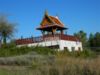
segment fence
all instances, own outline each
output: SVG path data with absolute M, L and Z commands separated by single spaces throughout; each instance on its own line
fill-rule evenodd
M 76 37 L 68 35 L 60 34 L 56 34 L 54 35 L 46 35 L 37 37 L 25 38 L 21 39 L 17 39 L 16 42 L 17 45 L 26 44 L 36 43 L 44 41 L 59 40 L 59 39 L 64 40 L 74 41 L 78 41 L 80 40 Z

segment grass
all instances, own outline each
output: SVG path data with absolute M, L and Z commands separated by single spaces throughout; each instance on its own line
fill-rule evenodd
M 43 47 L 30 47 L 24 46 L 20 47 L 12 46 L 6 46 L 8 47 L 4 47 L 0 48 L 0 57 L 4 57 L 15 56 L 26 54 L 33 51 L 39 54 L 48 55 L 55 53 L 54 52 L 54 50 L 49 48 Z
M 33 75 L 32 71 L 22 70 L 8 70 L 2 69 L 4 70 L 0 70 L 0 75 Z
M 18 67 L 14 66 L 7 66 L 9 67 L 5 66 L 6 67 L 0 66 L 0 75 L 100 75 L 100 56 L 99 56 L 95 58 L 90 59 L 92 58 L 79 58 L 75 57 L 63 56 L 63 58 L 61 57 L 55 56 L 55 60 L 51 60 L 51 63 L 50 61 L 43 63 L 43 61 L 41 60 L 33 61 L 32 65 L 28 66 L 29 67 L 23 66 L 16 66 Z M 47 60 L 46 58 L 45 60 Z
M 0 65 L 3 65 L 1 66 L 0 67 L 0 75 L 100 75 L 100 55 L 97 56 L 95 53 L 90 50 L 83 50 L 82 52 L 78 51 L 77 53 L 76 51 L 70 52 L 66 51 L 68 50 L 60 51 L 55 51 L 52 49 L 47 48 L 43 47 L 31 47 L 23 46 L 25 47 L 15 48 L 17 47 L 1 48 L 0 51 Z

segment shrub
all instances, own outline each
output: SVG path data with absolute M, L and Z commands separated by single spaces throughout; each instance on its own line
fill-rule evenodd
M 88 49 L 86 49 L 82 51 L 73 51 L 71 52 L 67 50 L 61 51 L 56 51 L 55 55 L 59 57 L 61 57 L 61 58 L 66 56 L 67 58 L 67 56 L 71 57 L 75 57 L 88 58 L 92 58 L 97 57 L 96 53 Z
M 18 47 L 17 47 L 13 45 L 8 45 L 5 47 L 0 48 L 0 57 L 2 57 L 13 56 L 26 54 L 33 51 L 39 54 L 47 55 L 51 55 L 55 53 L 55 50 L 45 47 L 33 47 L 35 46 L 31 47 L 26 46 Z
M 32 69 L 35 69 L 39 67 L 39 64 L 36 62 L 32 62 Z
M 45 47 L 38 47 L 40 46 L 36 47 L 35 46 L 34 51 L 35 51 L 39 54 L 48 55 L 54 54 L 56 52 L 54 51 L 56 50 Z
M 59 75 L 59 72 L 57 68 L 50 68 L 49 71 L 49 75 Z
M 31 47 L 24 46 L 26 47 L 22 46 L 24 47 L 12 47 L 6 48 L 8 47 L 4 48 L 0 48 L 0 57 L 5 57 L 12 56 L 25 54 L 33 50 L 33 48 Z

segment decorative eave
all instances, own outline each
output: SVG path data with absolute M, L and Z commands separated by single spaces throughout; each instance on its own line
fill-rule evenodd
M 63 30 L 68 29 L 68 28 L 61 26 L 57 24 L 52 25 L 42 26 L 41 26 L 35 29 L 40 30 L 42 30 L 50 28 L 52 28 L 56 27 Z

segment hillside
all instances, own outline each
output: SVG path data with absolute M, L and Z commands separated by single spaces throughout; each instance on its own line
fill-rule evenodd
M 6 52 L 5 54 L 7 55 L 3 56 L 1 54 L 0 61 L 0 75 L 100 75 L 100 55 L 95 55 L 95 53 L 90 51 L 85 50 L 82 52 L 68 52 L 67 50 L 61 51 L 56 51 L 53 49 L 44 48 L 40 47 L 33 48 L 33 47 L 22 47 L 20 48 L 15 50 L 16 54 L 12 55 L 12 53 L 15 53 L 10 50 L 12 48 L 8 49 L 8 56 Z M 3 51 L 2 52 L 3 54 Z M 24 52 L 25 51 L 27 52 Z

